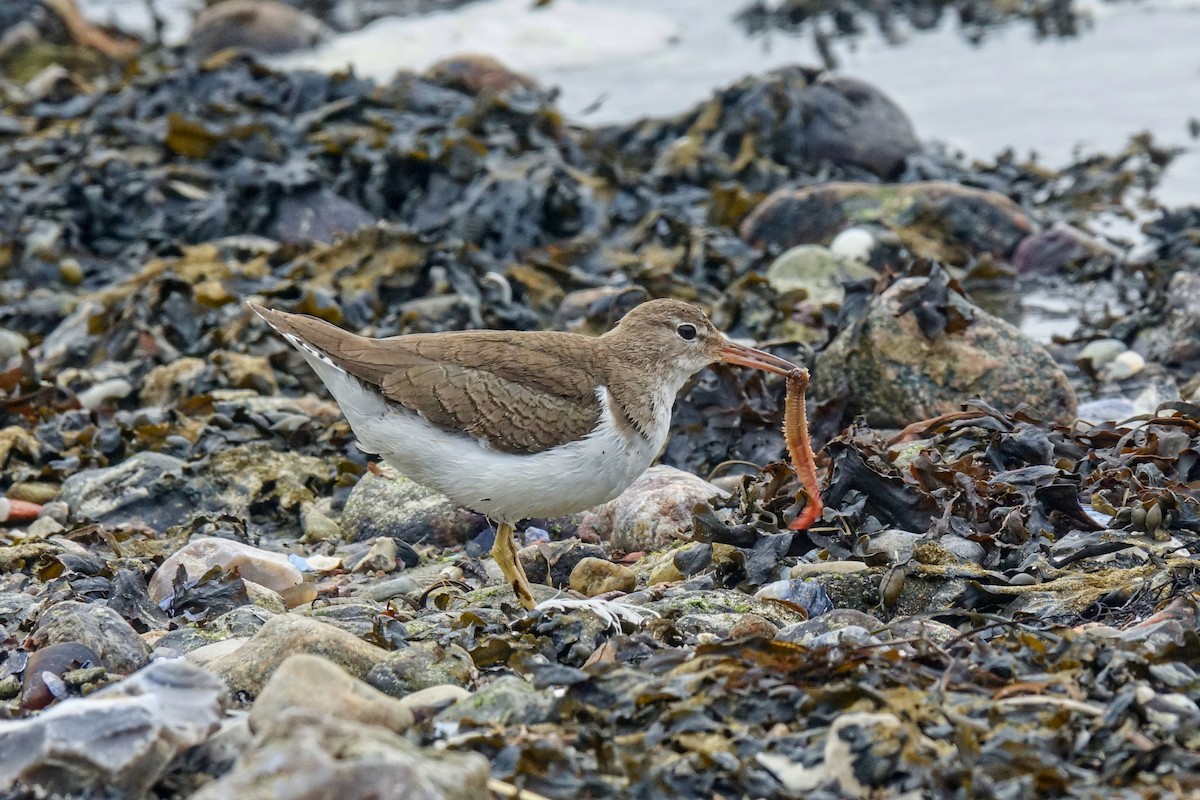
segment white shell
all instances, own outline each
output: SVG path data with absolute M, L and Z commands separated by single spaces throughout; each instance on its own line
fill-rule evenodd
M 829 249 L 837 256 L 854 261 L 867 262 L 875 245 L 876 240 L 873 234 L 863 228 L 851 227 L 838 234 L 829 245 Z

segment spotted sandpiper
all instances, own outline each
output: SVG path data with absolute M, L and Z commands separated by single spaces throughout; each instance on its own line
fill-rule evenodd
M 339 404 L 364 451 L 377 454 L 410 479 L 441 492 L 458 504 L 486 515 L 498 525 L 493 556 L 524 608 L 536 607 L 527 579 L 515 553 L 514 524 L 527 517 L 556 518 L 613 500 L 649 466 L 665 446 L 674 398 L 690 377 L 712 363 L 725 362 L 786 374 L 798 368 L 786 360 L 728 340 L 697 307 L 674 300 L 654 300 L 635 307 L 611 330 L 598 338 L 563 332 L 471 331 L 405 335 L 381 339 L 364 338 L 312 317 L 275 311 L 250 302 L 250 307 L 301 352 Z

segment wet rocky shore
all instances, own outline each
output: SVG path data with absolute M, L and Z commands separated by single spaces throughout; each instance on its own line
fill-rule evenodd
M 1196 555 L 1200 546 L 1200 207 L 1158 208 L 1153 190 L 1175 154 L 1146 136 L 1056 169 L 1005 154 L 981 163 L 919 137 L 904 110 L 875 86 L 812 66 L 745 77 L 677 116 L 587 128 L 564 119 L 552 89 L 483 56 L 461 56 L 387 82 L 275 68 L 253 53 L 140 47 L 118 33 L 59 19 L 0 46 L 0 535 L 0 798 L 554 798 L 1181 797 L 1200 792 L 1200 650 Z M 522 611 L 489 555 L 495 531 L 487 520 L 372 462 L 305 361 L 246 307 L 247 299 L 377 336 L 476 328 L 605 332 L 628 308 L 655 296 L 700 304 L 724 331 L 810 368 L 809 406 L 826 512 L 808 532 L 787 528 L 807 501 L 786 458 L 782 380 L 725 366 L 702 372 L 680 395 L 663 459 L 611 504 L 568 518 L 523 522 L 519 554 L 539 600 L 602 598 L 608 605 Z M 1034 296 L 1089 300 L 1049 338 L 1032 332 L 1022 304 Z M 1111 220 L 1125 221 L 1126 239 L 1102 234 Z

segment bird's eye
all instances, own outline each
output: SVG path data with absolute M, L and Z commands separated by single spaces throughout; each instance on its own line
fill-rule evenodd
M 677 333 L 683 340 L 691 341 L 697 338 L 697 329 L 693 324 L 684 323 L 677 326 Z

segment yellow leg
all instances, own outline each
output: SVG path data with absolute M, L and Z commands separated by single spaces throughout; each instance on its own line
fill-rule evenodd
M 492 552 L 496 563 L 512 588 L 523 608 L 533 610 L 536 606 L 526 574 L 516 554 L 513 525 L 501 521 L 497 526 L 495 541 Z

